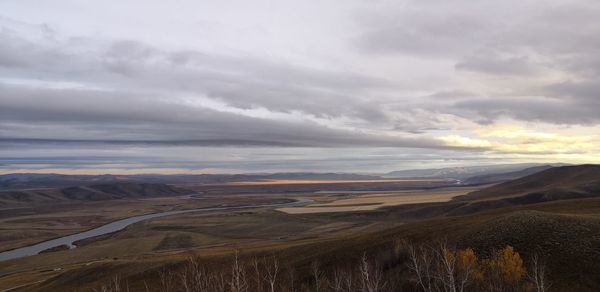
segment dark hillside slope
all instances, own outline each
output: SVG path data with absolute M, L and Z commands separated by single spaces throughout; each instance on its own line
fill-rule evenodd
M 63 195 L 59 189 L 30 189 L 26 190 L 12 190 L 0 191 L 0 207 L 8 206 L 18 204 L 37 204 L 52 201 L 60 201 L 65 199 Z
M 131 175 L 74 175 L 52 174 L 37 174 L 16 173 L 12 174 L 0 175 L 0 189 L 18 189 L 41 188 L 58 188 L 83 185 L 121 183 L 136 183 L 146 182 L 143 178 L 143 176 Z
M 539 254 L 548 267 L 549 278 L 552 283 L 552 291 L 600 291 L 600 247 L 600 197 L 574 200 L 552 202 L 522 206 L 497 209 L 470 215 L 435 219 L 407 224 L 387 230 L 359 236 L 352 239 L 330 244 L 337 247 L 326 254 L 315 255 L 322 260 L 343 258 L 366 251 L 371 252 L 389 249 L 395 241 L 403 239 L 415 244 L 435 243 L 443 240 L 462 248 L 473 247 L 480 258 L 487 258 L 491 251 L 507 245 L 513 246 L 521 255 L 526 262 L 535 253 Z M 315 250 L 327 248 L 315 246 Z
M 579 166 L 569 166 L 553 168 L 515 180 L 502 183 L 454 198 L 449 204 L 454 204 L 455 208 L 448 211 L 444 215 L 463 215 L 497 208 L 533 204 L 545 202 L 600 196 L 600 165 L 581 165 Z
M 579 283 L 581 289 L 592 291 L 599 288 L 600 278 L 597 272 L 600 258 L 600 237 L 597 236 L 600 231 L 600 218 L 557 214 L 535 211 L 516 211 L 494 218 L 473 226 L 461 239 L 461 243 L 484 252 L 495 247 L 499 248 L 505 245 L 513 246 L 525 255 L 536 253 L 540 254 L 548 263 L 554 279 L 561 277 L 561 281 Z
M 95 201 L 119 199 L 130 199 L 147 197 L 172 196 L 191 194 L 191 191 L 165 184 L 137 183 L 112 183 L 108 184 L 101 184 L 86 186 L 69 187 L 57 189 L 42 189 L 12 190 L 0 191 L 0 206 L 9 206 L 74 201 Z
M 574 197 L 579 197 L 600 195 L 600 165 L 581 165 L 579 166 L 569 166 L 552 168 L 535 174 L 470 193 L 460 198 L 462 200 L 478 200 L 495 199 L 537 194 L 552 197 L 567 197 L 571 195 Z
M 395 220 L 408 220 L 412 221 L 438 217 L 444 217 L 471 214 L 506 207 L 513 207 L 555 201 L 587 198 L 594 197 L 600 197 L 600 165 L 582 165 L 580 166 L 556 167 L 519 179 L 495 185 L 454 198 L 448 202 L 391 206 L 386 207 L 368 214 L 365 216 L 383 216 Z
M 189 191 L 164 184 L 136 183 L 119 183 L 115 184 L 103 184 L 80 187 L 71 187 L 62 189 L 62 193 L 69 199 L 78 200 L 101 200 L 112 199 L 135 198 L 145 197 L 166 196 L 182 195 L 191 193 Z
M 466 179 L 461 183 L 468 185 L 479 185 L 495 183 L 503 182 L 517 179 L 531 175 L 554 167 L 550 165 L 542 165 L 544 166 L 539 166 L 528 168 L 521 170 L 517 171 L 494 174 L 490 174 L 474 176 Z

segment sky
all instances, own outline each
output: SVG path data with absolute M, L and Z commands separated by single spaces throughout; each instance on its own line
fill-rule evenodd
M 0 5 L 0 174 L 18 172 L 101 174 L 170 173 L 346 172 L 373 173 L 406 169 L 508 163 L 600 163 L 600 2 L 595 0 L 543 1 L 434 0 L 218 1 L 159 1 L 1 0 Z

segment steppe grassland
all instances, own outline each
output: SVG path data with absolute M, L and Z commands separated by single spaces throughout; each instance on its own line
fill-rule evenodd
M 475 190 L 479 189 L 479 187 L 463 187 L 461 188 L 449 188 L 430 190 L 402 191 L 394 192 L 370 193 L 361 194 L 353 197 L 336 199 L 330 202 L 310 204 L 305 206 L 297 207 L 290 207 L 278 208 L 277 210 L 290 214 L 326 213 L 335 212 L 369 211 L 388 206 L 393 206 L 409 204 L 446 202 L 457 196 L 463 195 Z
M 414 183 L 423 182 L 447 182 L 447 179 L 428 179 L 389 179 L 367 180 L 267 180 L 247 181 L 231 182 L 224 184 L 227 185 L 245 186 L 260 185 L 301 185 L 306 184 L 310 185 L 315 184 L 338 184 L 361 183 L 389 183 L 416 182 Z

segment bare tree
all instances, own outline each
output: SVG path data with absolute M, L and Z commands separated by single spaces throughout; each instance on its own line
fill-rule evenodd
M 185 292 L 199 291 L 199 281 L 200 273 L 198 264 L 194 258 L 190 257 L 184 269 L 180 274 L 181 281 L 180 282 L 182 287 Z
M 338 267 L 334 269 L 332 279 L 329 284 L 330 284 L 330 288 L 335 292 L 340 292 L 344 291 L 344 283 L 346 271 L 343 269 L 339 267 Z M 346 289 L 346 291 L 351 291 L 348 289 Z
M 457 292 L 457 282 L 455 277 L 456 273 L 456 252 L 448 248 L 446 242 L 441 242 L 438 247 L 435 251 L 439 264 L 439 268 L 436 272 L 436 278 L 439 279 L 446 292 Z
M 460 250 L 448 247 L 447 242 L 442 242 L 434 247 L 419 247 L 409 246 L 408 250 L 409 260 L 408 268 L 413 271 L 415 277 L 415 281 L 422 290 L 426 292 L 438 291 L 451 292 L 463 292 L 479 278 L 475 275 L 481 275 L 478 259 L 473 250 L 469 249 Z
M 186 292 L 210 292 L 214 291 L 214 290 L 219 272 L 214 270 L 210 272 L 207 269 L 204 265 L 203 266 L 197 258 L 189 257 L 186 265 L 183 270 L 179 272 L 180 282 L 181 289 Z
M 256 257 L 253 257 L 251 261 L 252 268 L 254 272 L 254 276 L 255 288 L 256 291 L 259 292 L 263 290 L 262 283 L 263 277 L 261 271 L 261 267 L 262 261 Z
M 279 262 L 278 260 L 274 255 L 269 262 L 265 260 L 266 268 L 266 273 L 265 278 L 269 285 L 270 290 L 269 291 L 271 292 L 275 292 L 275 287 L 277 279 L 279 272 Z
M 323 283 L 323 276 L 322 271 L 321 271 L 319 262 L 316 260 L 311 263 L 311 271 L 314 283 L 315 292 L 319 292 Z
M 289 264 L 286 264 L 287 280 L 288 281 L 287 286 L 289 287 L 287 287 L 290 292 L 294 292 L 296 288 L 295 286 L 296 282 L 295 283 L 296 277 L 296 272 L 294 267 L 288 263 Z
M 326 274 L 324 269 L 316 260 L 311 263 L 309 270 L 299 276 L 295 275 L 294 267 L 288 264 L 282 269 L 279 258 L 274 256 L 268 258 L 241 260 L 237 251 L 230 263 L 213 263 L 206 265 L 198 258 L 188 258 L 186 266 L 176 269 L 165 266 L 158 274 L 157 287 L 150 287 L 163 292 L 211 292 L 215 291 L 232 292 L 264 291 L 273 292 L 277 291 L 356 292 L 384 292 L 403 285 L 388 277 L 395 268 L 396 260 L 401 252 L 403 258 L 408 255 L 408 267 L 415 276 L 410 279 L 415 281 L 416 288 L 425 292 L 455 292 L 478 291 L 506 292 L 529 291 L 546 292 L 550 286 L 545 266 L 538 254 L 534 254 L 529 261 L 530 267 L 526 269 L 520 256 L 510 245 L 500 250 L 495 250 L 490 258 L 479 260 L 473 249 L 457 249 L 449 246 L 445 243 L 433 246 L 407 246 L 406 252 L 398 250 L 393 256 L 393 263 L 385 262 L 390 269 L 385 275 L 377 259 L 388 260 L 388 253 L 378 254 L 377 258 L 369 258 L 364 252 L 358 261 L 347 260 L 339 263 L 337 267 Z M 115 277 L 93 291 L 100 292 L 128 292 L 126 283 Z M 147 292 L 151 291 L 146 284 Z
M 540 258 L 539 254 L 536 252 L 531 256 L 530 261 L 530 268 L 527 276 L 528 276 L 529 280 L 533 283 L 535 287 L 537 292 L 544 292 L 548 290 L 551 285 L 548 281 L 547 277 L 546 266 Z
M 212 291 L 226 291 L 226 286 L 227 286 L 225 277 L 226 277 L 225 273 L 222 271 L 215 273 L 212 274 L 211 279 L 211 288 L 213 289 Z M 206 291 L 211 291 L 210 289 Z
M 119 276 L 115 275 L 111 280 L 106 283 L 102 285 L 97 289 L 94 289 L 95 292 L 128 292 L 129 290 L 128 285 L 123 285 L 121 280 Z
M 353 274 L 351 270 L 345 269 L 347 270 L 343 270 L 343 275 L 342 273 L 343 279 L 343 283 L 344 291 L 348 292 L 353 291 L 354 291 L 354 283 Z
M 243 265 L 240 263 L 237 249 L 235 252 L 234 259 L 232 264 L 231 273 L 231 278 L 229 284 L 229 286 L 232 292 L 243 292 L 247 291 L 247 285 L 245 271 Z
M 433 292 L 435 288 L 433 280 L 433 273 L 432 269 L 433 261 L 433 256 L 429 252 L 429 250 L 422 247 L 418 248 L 412 245 L 408 246 L 409 259 L 408 268 L 413 271 L 414 275 L 415 275 L 417 284 L 421 287 L 423 291 L 428 292 Z
M 161 288 L 161 292 L 172 292 L 176 291 L 176 286 L 177 286 L 175 273 L 171 270 L 166 270 L 168 269 L 164 268 L 159 272 L 159 277 Z
M 361 278 L 361 286 L 362 292 L 377 292 L 381 290 L 385 285 L 382 273 L 378 266 L 377 262 L 370 264 L 367 258 L 366 253 L 364 253 L 360 260 L 359 269 L 360 274 Z

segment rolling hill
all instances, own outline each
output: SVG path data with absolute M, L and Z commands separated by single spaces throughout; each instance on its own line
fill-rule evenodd
M 600 196 L 600 165 L 581 165 L 577 166 L 568 166 L 551 168 L 541 172 L 518 179 L 502 183 L 473 192 L 462 196 L 456 197 L 450 202 L 457 205 L 446 215 L 456 215 L 469 214 L 490 209 L 540 203 L 553 201 L 593 197 Z
M 478 176 L 493 175 L 521 171 L 528 168 L 543 166 L 543 164 L 523 163 L 521 164 L 510 164 L 488 165 L 444 168 L 432 169 L 419 169 L 395 171 L 385 174 L 386 177 L 419 177 L 442 178 L 449 178 L 463 180 Z
M 540 166 L 532 167 L 521 170 L 509 172 L 480 175 L 470 177 L 462 181 L 462 184 L 469 185 L 481 185 L 502 182 L 518 179 L 533 174 L 552 168 L 554 166 L 548 165 L 544 165 Z
M 112 200 L 119 199 L 164 196 L 173 196 L 191 194 L 192 192 L 188 190 L 164 184 L 136 183 L 111 183 L 109 184 L 102 184 L 51 189 L 38 189 L 10 190 L 0 191 L 0 206 L 4 206 L 47 203 L 52 202 L 81 201 L 93 201 Z
M 171 175 L 150 174 L 136 175 L 79 175 L 45 174 L 15 173 L 15 174 L 0 175 L 0 189 L 50 188 L 80 186 L 102 184 L 127 183 L 161 183 L 165 184 L 184 183 L 215 184 L 244 181 L 271 180 L 371 180 L 383 179 L 378 176 L 344 173 L 282 173 L 260 174 L 193 174 Z
M 526 197 L 551 200 L 593 196 L 600 195 L 600 165 L 582 165 L 578 166 L 568 166 L 553 168 L 515 180 L 499 184 L 494 186 L 470 193 L 461 198 L 468 200 L 484 200 L 506 198 L 520 198 L 524 199 Z

